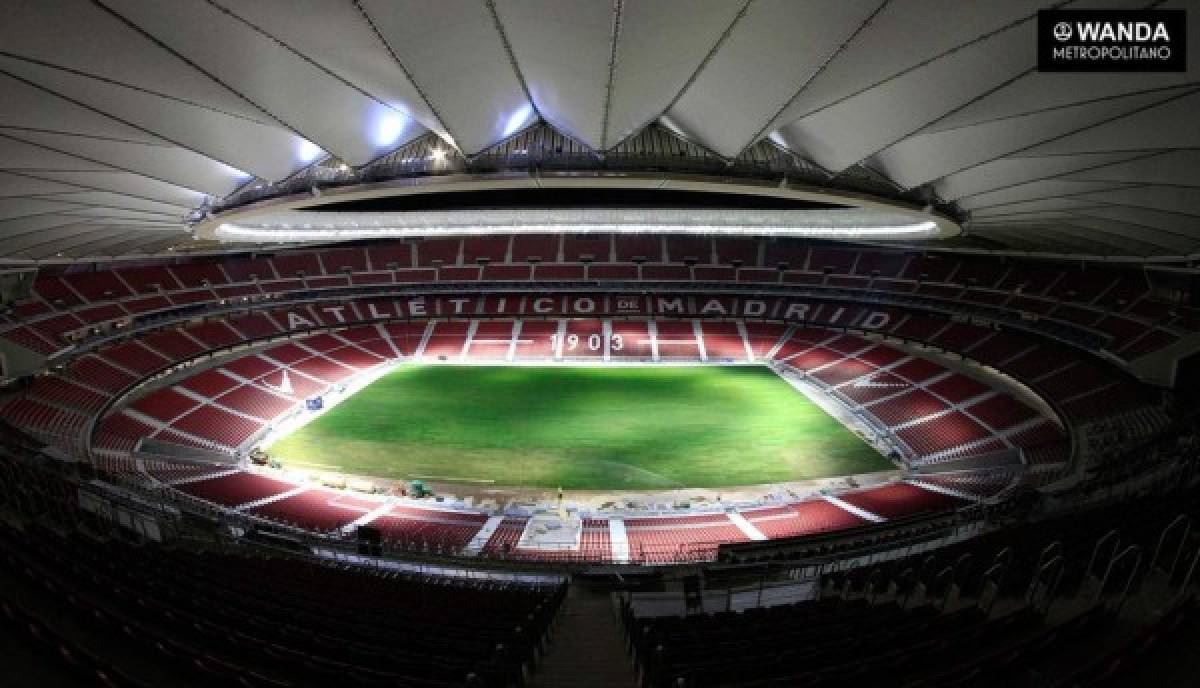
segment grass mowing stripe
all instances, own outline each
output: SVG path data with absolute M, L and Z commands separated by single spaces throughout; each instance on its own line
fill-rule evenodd
M 765 367 L 553 367 L 413 365 L 396 369 L 269 449 L 288 466 L 335 465 L 345 472 L 394 478 L 428 474 L 463 480 L 493 480 L 498 485 L 577 489 L 661 489 L 679 487 L 717 487 L 798 480 L 888 469 L 892 463 Z

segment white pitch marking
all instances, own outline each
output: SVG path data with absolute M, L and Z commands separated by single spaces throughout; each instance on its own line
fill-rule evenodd
M 212 473 L 207 473 L 166 481 L 165 484 L 173 487 L 201 481 L 225 477 L 241 472 L 237 467 L 232 469 L 223 470 Z
M 556 360 L 562 360 L 563 354 L 563 348 L 566 337 L 566 332 L 568 325 L 568 321 L 564 319 L 559 321 L 556 340 L 555 338 L 553 357 Z
M 505 518 L 500 515 L 489 517 L 482 527 L 465 547 L 462 553 L 466 556 L 477 556 Z
M 612 325 L 610 319 L 601 319 L 603 340 L 602 351 L 603 349 L 602 358 L 604 362 L 609 362 L 611 358 Z
M 736 512 L 730 512 L 726 514 L 730 520 L 752 541 L 764 541 L 769 539 L 751 523 L 740 513 Z
M 878 515 L 855 506 L 844 501 L 834 496 L 828 495 L 822 495 L 822 498 L 838 507 L 859 517 L 874 522 L 882 522 L 887 520 Z
M 260 499 L 248 502 L 237 506 L 233 510 L 240 511 L 252 509 L 288 498 L 302 493 L 311 488 L 307 485 L 300 485 L 287 491 Z
M 460 352 L 460 358 L 466 358 L 474 337 L 478 329 L 480 320 L 472 319 L 468 326 L 468 331 L 464 341 L 463 346 Z
M 660 360 L 657 338 L 657 324 L 655 320 L 649 320 L 647 323 L 647 330 L 651 345 L 651 351 L 652 361 L 657 362 Z
M 630 557 L 629 541 L 628 540 L 624 522 L 622 519 L 608 519 L 610 539 L 611 553 L 613 562 L 620 564 L 629 563 Z
M 395 359 L 399 359 L 403 357 L 403 354 L 389 335 L 386 329 L 382 323 L 376 323 L 374 326 L 381 339 L 384 340 L 395 354 Z
M 420 361 L 423 357 L 425 349 L 431 338 L 435 327 L 438 321 L 434 320 L 429 320 L 424 331 L 421 339 L 416 350 L 413 354 L 413 358 Z
M 735 321 L 737 329 L 747 355 L 747 361 L 753 363 L 756 359 L 747 329 L 743 320 L 739 319 Z
M 875 382 L 869 379 L 875 375 L 871 375 L 858 378 L 848 386 L 856 388 L 902 388 L 910 386 L 906 383 L 901 382 L 899 383 Z
M 795 330 L 795 326 L 788 326 L 773 346 L 769 349 L 764 358 L 768 360 L 772 360 L 780 350 L 790 339 Z
M 510 338 L 509 347 L 505 357 L 506 362 L 512 362 L 515 358 L 518 344 L 524 341 L 529 341 L 519 339 L 524 320 L 518 319 L 514 321 L 513 329 Z
M 348 533 L 352 533 L 359 526 L 366 525 L 389 512 L 393 505 L 393 501 L 389 499 L 373 510 L 365 513 L 364 515 L 343 527 L 343 532 Z
M 974 502 L 981 499 L 977 496 L 938 485 L 917 480 L 908 480 L 907 483 L 923 489 Z

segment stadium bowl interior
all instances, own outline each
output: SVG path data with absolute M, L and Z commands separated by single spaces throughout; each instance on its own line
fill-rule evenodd
M 1200 307 L 1200 137 L 1197 57 L 1177 72 L 1067 74 L 1035 69 L 1039 2 L 746 2 L 486 0 L 482 3 L 53 0 L 15 3 L 0 27 L 0 640 L 13 649 L 0 671 L 3 686 L 753 686 L 1056 686 L 1191 685 L 1198 636 Z M 1184 0 L 1142 14 L 1195 23 L 1200 7 Z

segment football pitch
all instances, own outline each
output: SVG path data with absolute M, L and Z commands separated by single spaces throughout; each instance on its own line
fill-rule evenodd
M 484 485 L 593 490 L 631 490 L 731 486 L 799 480 L 889 469 L 891 462 L 765 367 L 557 367 L 406 365 L 391 372 L 270 447 L 269 453 L 289 467 L 400 479 L 467 482 Z

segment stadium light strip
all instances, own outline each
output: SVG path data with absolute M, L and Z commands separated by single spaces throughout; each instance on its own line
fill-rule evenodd
M 716 236 L 821 238 L 829 239 L 909 239 L 936 236 L 939 232 L 937 223 L 929 220 L 906 225 L 856 226 L 788 226 L 665 224 L 602 224 L 580 223 L 467 225 L 432 225 L 417 227 L 315 227 L 300 229 L 257 227 L 225 223 L 215 229 L 216 238 L 233 241 L 269 242 L 299 242 L 319 240 L 341 240 L 424 237 L 441 234 L 451 236 L 547 234 L 676 234 Z

